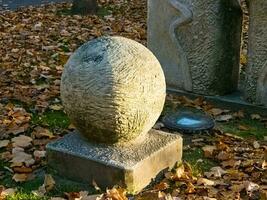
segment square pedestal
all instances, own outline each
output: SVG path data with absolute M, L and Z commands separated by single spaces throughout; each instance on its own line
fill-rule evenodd
M 48 161 L 49 166 L 56 170 L 60 175 L 73 180 L 86 183 L 91 184 L 93 180 L 101 187 L 104 189 L 108 187 L 110 188 L 116 185 L 121 185 L 131 192 L 138 192 L 148 185 L 154 177 L 155 178 L 162 171 L 173 167 L 177 161 L 180 161 L 182 156 L 182 140 L 181 136 L 167 133 L 162 131 L 150 130 L 143 141 L 136 144 L 122 147 L 90 143 L 82 136 L 77 133 L 71 133 L 58 140 L 48 144 L 46 148 L 47 149 Z

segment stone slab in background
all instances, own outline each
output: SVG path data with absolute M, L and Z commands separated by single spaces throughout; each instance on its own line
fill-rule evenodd
M 240 44 L 242 21 L 242 13 L 240 5 L 238 1 L 230 0 L 148 0 L 148 46 L 159 60 L 164 70 L 167 84 L 169 89 L 178 89 L 205 95 L 221 95 L 232 92 L 236 89 L 238 84 Z
M 248 100 L 254 103 L 261 104 L 267 106 L 267 0 L 249 0 L 249 12 L 250 16 L 249 31 L 248 59 L 248 65 L 246 71 L 245 96 Z
M 148 185 L 151 181 L 154 178 L 165 169 L 173 167 L 177 161 L 180 161 L 182 156 L 182 140 L 181 136 L 154 130 L 150 130 L 144 141 L 136 144 L 131 144 L 125 147 L 111 146 L 100 144 L 91 144 L 84 138 L 75 132 L 67 135 L 63 138 L 51 143 L 47 145 L 48 164 L 61 175 L 70 179 L 91 184 L 93 180 L 102 188 L 111 187 L 118 184 L 126 188 L 131 192 L 135 192 L 139 191 Z

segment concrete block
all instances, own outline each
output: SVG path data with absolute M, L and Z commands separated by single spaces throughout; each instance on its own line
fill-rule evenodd
M 150 130 L 145 139 L 140 142 L 123 146 L 114 146 L 103 144 L 97 144 L 89 143 L 86 138 L 77 133 L 71 133 L 58 140 L 48 144 L 47 147 L 48 162 L 49 166 L 56 170 L 58 174 L 67 178 L 77 181 L 91 184 L 93 180 L 101 187 L 104 189 L 107 187 L 111 188 L 115 185 L 121 185 L 131 192 L 138 192 L 149 184 L 153 178 L 154 178 L 163 171 L 174 166 L 176 162 L 181 160 L 182 154 L 182 140 L 181 136 L 160 131 L 154 130 Z

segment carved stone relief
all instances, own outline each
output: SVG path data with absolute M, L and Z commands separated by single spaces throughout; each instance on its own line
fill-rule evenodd
M 240 39 L 242 20 L 242 13 L 238 1 L 226 0 L 148 0 L 148 46 L 160 61 L 165 73 L 167 84 L 169 89 L 173 89 L 184 90 L 200 94 L 211 95 L 215 95 L 228 93 L 236 89 L 238 81 L 239 71 L 239 61 Z

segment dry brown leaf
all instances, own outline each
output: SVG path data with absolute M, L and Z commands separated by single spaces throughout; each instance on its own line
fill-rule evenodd
M 35 150 L 33 154 L 35 158 L 44 158 L 46 155 L 46 151 L 43 151 Z
M 208 111 L 208 112 L 214 116 L 217 116 L 222 114 L 223 113 L 225 112 L 221 109 L 217 108 L 212 108 L 212 109 Z
M 259 190 L 260 186 L 257 184 L 249 181 L 245 181 L 244 184 L 244 186 L 247 192 L 253 192 Z
M 233 116 L 234 117 L 240 119 L 244 118 L 245 116 L 244 111 L 240 110 L 240 111 L 234 113 Z
M 196 192 L 195 187 L 190 181 L 187 185 L 187 189 L 185 191 L 186 194 L 192 194 Z
M 253 147 L 256 149 L 260 148 L 260 144 L 256 141 L 253 142 Z
M 63 106 L 59 104 L 54 104 L 56 105 L 51 105 L 48 107 L 52 110 L 57 110 L 55 111 L 63 110 Z
M 15 173 L 23 173 L 27 174 L 28 173 L 32 173 L 33 169 L 32 171 L 32 168 L 21 166 L 23 167 L 14 167 L 13 170 Z
M 230 160 L 228 159 L 232 158 L 232 156 L 229 152 L 221 151 L 217 156 L 218 159 L 223 161 L 226 160 Z
M 20 136 L 13 138 L 12 137 L 13 146 L 16 147 L 22 147 L 24 148 L 30 146 L 32 141 L 32 138 L 24 135 L 20 135 Z
M 227 115 L 221 115 L 216 117 L 215 120 L 219 122 L 226 122 L 234 118 L 233 117 L 233 116 L 229 114 L 225 114 Z
M 241 163 L 241 161 L 239 160 L 232 159 L 230 160 L 224 161 L 221 163 L 223 167 L 230 167 L 235 168 L 235 167 L 240 165 Z
M 168 187 L 169 189 L 169 184 L 165 182 L 162 182 L 154 186 L 154 189 L 157 190 L 162 191 L 167 189 Z
M 240 125 L 238 126 L 239 130 L 243 131 L 247 131 L 250 130 L 250 127 L 249 127 L 245 125 Z
M 197 181 L 197 185 L 211 186 L 215 185 L 215 182 L 211 180 L 204 178 L 199 178 Z
M 209 178 L 211 177 L 220 178 L 225 174 L 228 172 L 224 170 L 220 167 L 214 167 L 212 168 L 211 168 L 210 172 L 206 172 L 204 173 L 206 177 L 207 176 Z
M 52 132 L 48 129 L 38 126 L 34 129 L 34 132 L 33 133 L 34 137 L 38 138 L 47 137 L 50 139 L 56 138 L 55 137 Z
M 44 183 L 45 189 L 47 192 L 51 191 L 54 187 L 55 186 L 55 182 L 53 178 L 50 174 L 46 174 L 48 175 L 45 175 L 45 178 Z
M 6 197 L 14 195 L 16 193 L 16 189 L 10 188 L 6 189 L 2 190 L 4 191 L 0 191 L 0 200 L 1 200 L 4 199 L 2 200 L 6 199 Z
M 1 140 L 0 143 L 0 148 L 7 147 L 10 141 L 8 140 Z
M 182 177 L 183 177 L 183 176 L 185 172 L 185 168 L 183 164 L 181 165 L 177 168 L 175 170 L 175 174 L 178 179 Z
M 202 148 L 203 152 L 204 150 L 204 156 L 208 158 L 212 158 L 213 156 L 214 151 L 218 148 L 215 146 L 208 145 L 203 147 Z
M 262 117 L 258 114 L 251 114 L 251 119 L 254 120 L 260 120 L 261 118 Z
M 128 200 L 128 198 L 126 196 L 126 190 L 121 188 L 114 188 L 110 190 L 108 190 L 106 191 L 107 197 L 112 199 L 113 200 Z
M 25 182 L 27 180 L 28 176 L 27 174 L 17 174 L 17 173 L 13 175 L 12 179 L 17 182 Z
M 26 153 L 22 151 L 16 151 L 18 152 L 14 152 L 12 155 L 13 159 L 12 157 L 12 161 L 11 159 L 10 162 L 15 163 L 16 163 L 16 166 L 22 166 L 17 164 L 20 164 L 25 163 L 26 166 L 32 166 L 30 165 L 34 164 L 35 161 L 33 160 L 32 155 Z

